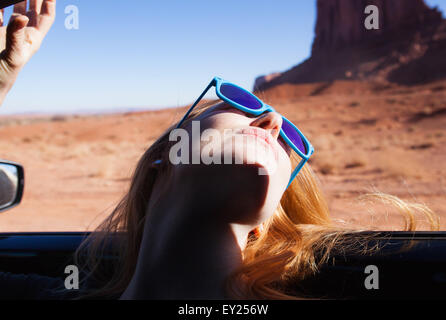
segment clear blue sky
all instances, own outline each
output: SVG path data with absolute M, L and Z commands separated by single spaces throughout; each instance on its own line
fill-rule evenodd
M 81 0 L 57 0 L 57 18 L 41 49 L 24 69 L 1 109 L 0 114 L 31 112 L 66 112 L 140 107 L 153 108 L 180 106 L 192 102 L 201 92 L 213 76 L 218 75 L 251 90 L 255 77 L 277 71 L 283 71 L 300 62 L 309 56 L 314 33 L 316 0 L 233 0 L 220 1 L 198 0 L 133 0 L 129 1 Z M 69 5 L 76 5 L 79 9 L 79 30 L 66 30 L 64 8 Z M 446 8 L 446 0 L 428 0 L 429 5 L 439 5 L 444 12 Z

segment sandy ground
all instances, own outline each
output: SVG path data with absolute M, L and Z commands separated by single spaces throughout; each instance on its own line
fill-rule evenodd
M 264 99 L 297 124 L 315 146 L 316 151 L 310 162 L 319 176 L 336 223 L 369 229 L 400 230 L 405 220 L 388 207 L 358 201 L 358 196 L 374 189 L 395 195 L 405 200 L 427 204 L 440 218 L 442 231 L 446 229 L 446 82 L 414 87 L 402 87 L 354 82 L 337 82 L 307 85 L 284 85 L 262 95 Z M 89 116 L 20 117 L 0 117 L 0 157 L 22 163 L 26 171 L 26 188 L 22 205 L 0 214 L 0 232 L 13 231 L 76 231 L 93 230 L 110 212 L 128 188 L 130 177 L 138 159 L 155 138 L 183 114 L 184 108 L 150 112 Z M 420 231 L 429 229 L 426 223 L 420 222 Z

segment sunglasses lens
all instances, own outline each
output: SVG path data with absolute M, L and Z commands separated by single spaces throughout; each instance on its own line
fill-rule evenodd
M 255 110 L 260 109 L 262 106 L 261 102 L 257 99 L 250 93 L 236 86 L 229 84 L 222 84 L 220 88 L 220 93 L 227 98 L 245 107 Z
M 304 143 L 300 135 L 296 130 L 287 120 L 283 119 L 282 128 L 282 129 L 285 134 L 291 141 L 302 153 L 306 155 L 307 151 Z

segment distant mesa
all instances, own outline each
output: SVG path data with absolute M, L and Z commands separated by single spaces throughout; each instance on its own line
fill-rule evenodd
M 317 19 L 311 57 L 300 64 L 282 73 L 276 73 L 257 78 L 254 85 L 254 90 L 266 90 L 281 84 L 295 84 L 321 82 L 331 82 L 335 80 L 362 80 L 409 85 L 419 84 L 446 78 L 446 21 L 438 9 L 428 7 L 423 0 L 317 0 Z M 367 15 L 363 12 L 370 3 L 379 7 L 379 30 L 367 30 L 364 25 L 364 21 Z
M 254 88 L 259 88 L 266 83 L 268 83 L 272 81 L 274 79 L 282 75 L 282 73 L 278 72 L 274 72 L 276 73 L 267 74 L 269 75 L 260 76 L 255 79 Z

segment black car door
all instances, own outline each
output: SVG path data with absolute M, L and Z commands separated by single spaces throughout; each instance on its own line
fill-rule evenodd
M 370 255 L 351 254 L 335 255 L 330 258 L 329 262 L 322 266 L 320 272 L 313 277 L 297 282 L 294 286 L 296 293 L 310 297 L 344 299 L 441 299 L 445 297 L 446 287 L 446 232 L 368 232 L 373 235 L 370 246 L 378 245 L 381 249 Z M 0 234 L 0 271 L 23 274 L 36 274 L 64 279 L 68 275 L 64 272 L 67 266 L 73 264 L 73 253 L 89 233 L 63 232 L 65 233 L 6 233 Z

